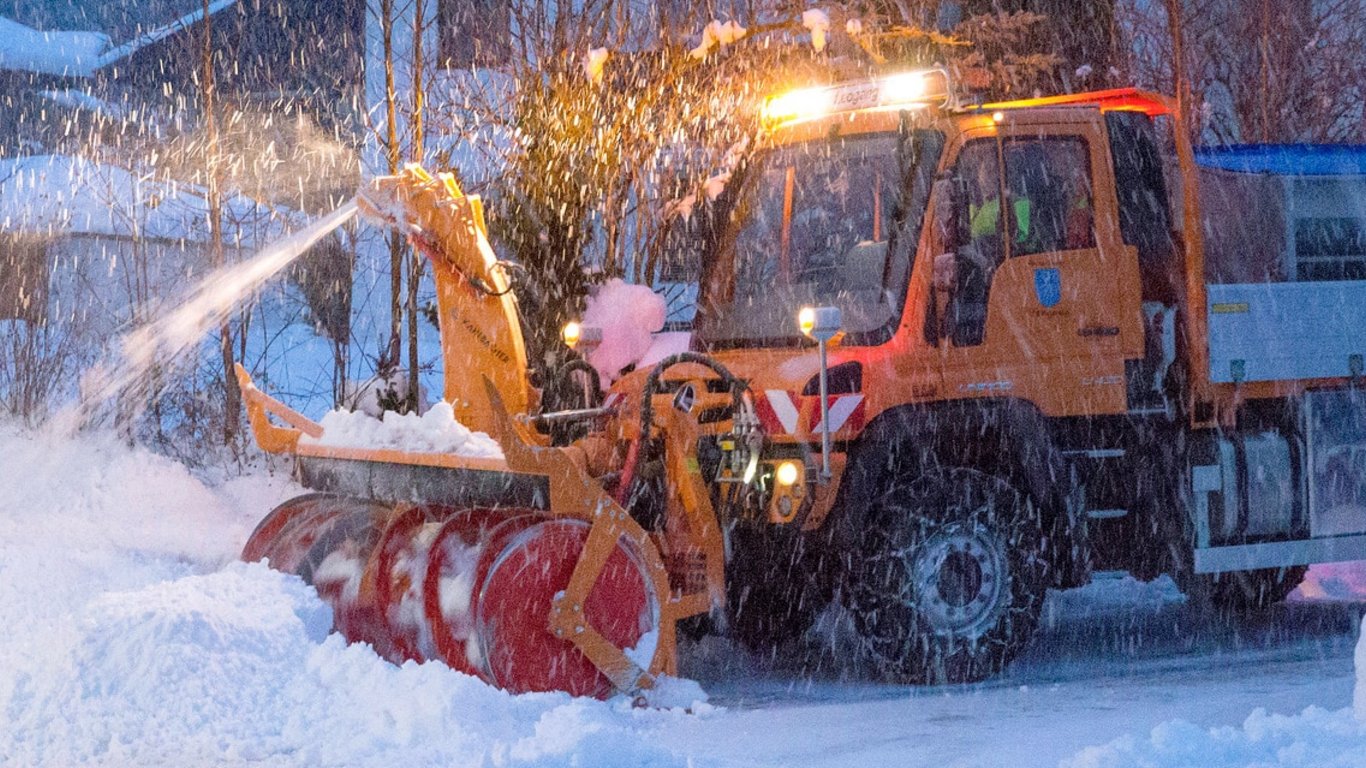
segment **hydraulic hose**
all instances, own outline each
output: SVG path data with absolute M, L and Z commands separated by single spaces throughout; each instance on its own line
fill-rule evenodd
M 615 496 L 618 503 L 625 506 L 630 494 L 639 462 L 642 444 L 651 438 L 653 411 L 653 398 L 658 388 L 660 379 L 664 371 L 676 365 L 684 363 L 696 363 L 709 368 L 726 384 L 732 395 L 736 411 L 741 407 L 743 395 L 741 388 L 737 387 L 738 379 L 724 366 L 705 354 L 694 352 L 682 352 L 665 358 L 655 365 L 648 376 L 642 391 L 642 400 L 640 420 L 640 434 L 630 445 Z

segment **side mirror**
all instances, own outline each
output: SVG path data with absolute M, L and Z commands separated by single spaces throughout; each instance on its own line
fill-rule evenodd
M 948 335 L 950 325 L 947 320 L 952 311 L 952 306 L 957 284 L 958 249 L 967 242 L 960 214 L 966 207 L 965 187 L 958 178 L 943 177 L 934 181 L 931 194 L 934 233 L 938 248 L 933 257 L 931 281 L 932 295 L 927 309 L 925 334 L 927 341 L 935 345 Z
M 938 293 L 952 293 L 956 287 L 957 277 L 957 256 L 951 252 L 937 254 L 933 262 L 932 287 Z
M 933 226 L 942 252 L 953 252 L 967 242 L 966 217 L 963 215 L 967 208 L 967 196 L 966 185 L 961 178 L 947 177 L 935 180 L 932 190 L 932 198 L 934 214 Z

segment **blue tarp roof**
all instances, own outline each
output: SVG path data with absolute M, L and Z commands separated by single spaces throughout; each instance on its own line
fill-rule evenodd
M 1196 161 L 1200 165 L 1238 172 L 1261 173 L 1296 176 L 1303 175 L 1366 175 L 1366 145 L 1289 144 L 1248 144 L 1195 148 Z

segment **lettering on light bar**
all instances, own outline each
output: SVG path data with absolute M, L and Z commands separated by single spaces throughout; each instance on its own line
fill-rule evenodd
M 763 109 L 764 120 L 771 125 L 809 120 L 835 113 L 867 109 L 892 109 L 946 104 L 951 99 L 948 74 L 942 70 L 923 70 L 899 73 L 882 77 L 877 80 L 795 90 L 770 99 Z

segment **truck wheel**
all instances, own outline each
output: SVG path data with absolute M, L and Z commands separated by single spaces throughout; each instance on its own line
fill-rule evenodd
M 1207 600 L 1210 607 L 1225 612 L 1244 612 L 1264 609 L 1285 599 L 1303 580 L 1309 567 L 1302 565 L 1282 568 L 1273 568 L 1248 571 L 1198 575 L 1192 585 L 1196 594 L 1187 596 L 1200 600 Z
M 851 572 L 850 607 L 873 663 L 885 678 L 912 683 L 961 683 L 982 680 L 1000 671 L 1026 643 L 1035 629 L 1048 582 L 1041 523 L 1037 508 L 1006 481 L 970 468 L 931 471 L 913 480 L 896 480 L 873 505 L 856 549 L 848 554 Z

